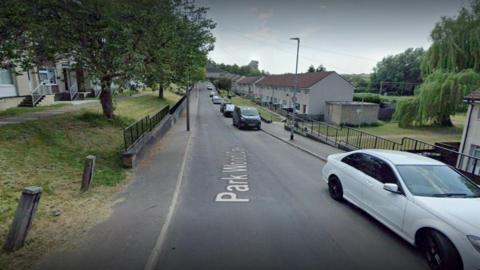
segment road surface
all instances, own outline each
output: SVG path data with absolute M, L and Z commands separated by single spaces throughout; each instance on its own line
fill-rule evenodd
M 218 105 L 213 105 L 208 97 L 209 92 L 204 88 L 199 94 L 198 107 L 192 120 L 192 136 L 185 162 L 185 169 L 171 217 L 166 223 L 163 235 L 157 239 L 157 254 L 151 253 L 150 260 L 152 269 L 363 269 L 429 269 L 423 259 L 414 248 L 357 208 L 347 203 L 339 203 L 329 198 L 327 186 L 320 178 L 323 162 L 260 131 L 240 131 L 233 127 L 230 119 L 223 118 L 220 114 Z

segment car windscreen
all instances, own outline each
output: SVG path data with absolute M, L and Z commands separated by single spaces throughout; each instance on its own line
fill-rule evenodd
M 242 115 L 247 116 L 258 116 L 258 113 L 256 109 L 250 108 L 246 108 L 241 110 Z
M 235 106 L 232 104 L 227 104 L 225 108 L 225 110 L 229 111 L 233 111 Z
M 412 194 L 419 196 L 442 197 L 480 197 L 480 188 L 471 181 L 450 167 L 445 165 L 396 165 L 397 169 L 405 184 Z

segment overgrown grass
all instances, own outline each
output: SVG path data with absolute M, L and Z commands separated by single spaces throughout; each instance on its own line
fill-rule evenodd
M 26 113 L 35 112 L 47 111 L 67 106 L 67 104 L 56 104 L 47 106 L 31 107 L 19 107 L 11 108 L 4 110 L 0 111 L 0 118 L 3 117 L 9 117 L 18 116 Z
M 119 156 L 123 148 L 122 130 L 129 123 L 148 114 L 156 113 L 169 103 L 174 103 L 177 97 L 169 94 L 166 100 L 161 100 L 155 95 L 142 95 L 137 97 L 119 99 L 116 103 L 115 120 L 109 121 L 103 118 L 99 105 L 85 109 L 23 124 L 7 125 L 0 128 L 0 241 L 4 241 L 13 217 L 21 190 L 28 186 L 40 186 L 44 190 L 27 244 L 23 249 L 12 254 L 0 254 L 0 269 L 26 269 L 41 256 L 51 251 L 53 247 L 63 246 L 87 227 L 108 215 L 111 203 L 110 198 L 126 177 L 127 172 L 120 164 Z M 87 155 L 96 155 L 96 164 L 92 189 L 84 194 L 79 194 L 80 183 L 84 160 Z

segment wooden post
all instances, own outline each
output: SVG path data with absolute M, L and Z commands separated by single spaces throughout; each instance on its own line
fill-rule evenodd
M 84 170 L 82 180 L 80 192 L 84 192 L 88 190 L 90 186 L 93 176 L 94 169 L 95 165 L 95 156 L 91 155 L 90 155 L 86 157 Z
M 17 250 L 21 248 L 24 244 L 37 208 L 42 192 L 42 188 L 38 187 L 27 187 L 22 191 L 18 205 L 16 211 L 15 216 L 13 221 L 5 243 L 3 249 L 8 252 L 12 252 Z

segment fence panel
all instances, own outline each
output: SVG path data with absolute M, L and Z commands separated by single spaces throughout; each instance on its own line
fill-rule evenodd
M 147 133 L 153 130 L 160 122 L 169 112 L 169 106 L 165 106 L 162 110 L 151 116 L 147 116 L 135 122 L 126 128 L 125 128 L 123 132 L 124 140 L 124 147 L 126 151 L 131 147 Z

